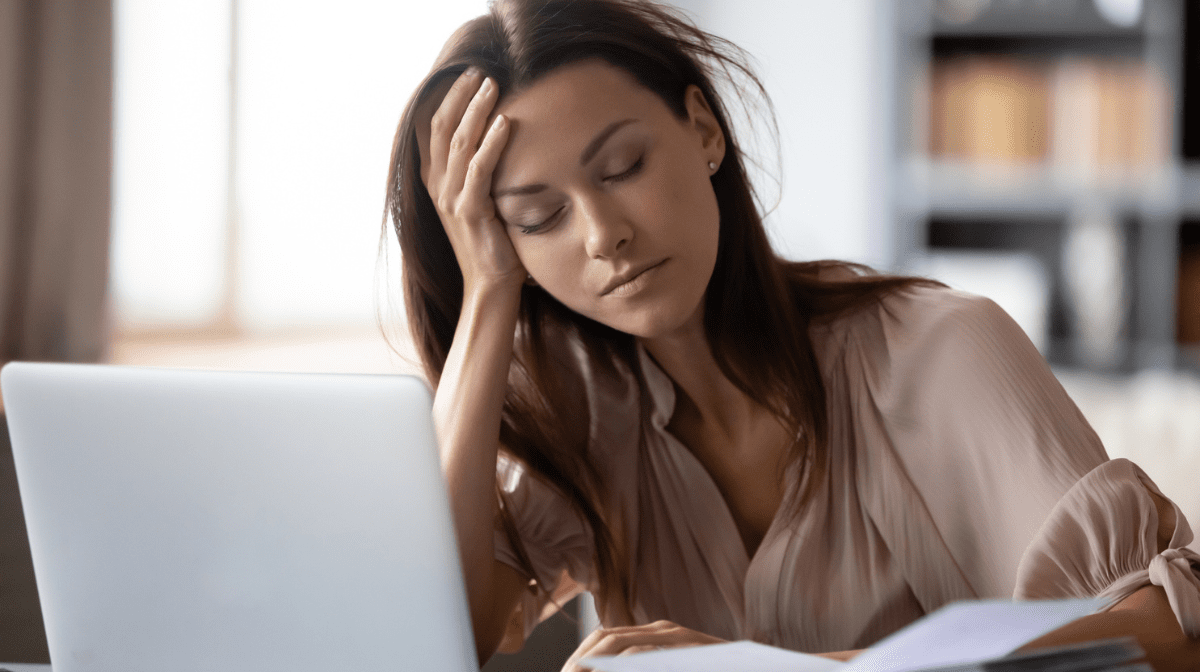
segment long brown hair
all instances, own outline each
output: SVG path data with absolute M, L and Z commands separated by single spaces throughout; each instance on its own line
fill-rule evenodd
M 446 81 L 474 65 L 498 83 L 502 97 L 520 90 L 559 65 L 596 57 L 631 74 L 681 118 L 687 118 L 683 96 L 689 84 L 699 87 L 726 137 L 726 156 L 711 179 L 720 212 L 719 251 L 705 298 L 704 328 L 721 371 L 749 397 L 773 411 L 797 438 L 790 456 L 805 485 L 799 504 L 806 500 L 827 472 L 827 425 L 825 391 L 808 333 L 809 323 L 846 312 L 921 280 L 872 274 L 865 267 L 833 261 L 798 263 L 781 259 L 771 249 L 745 165 L 745 157 L 731 129 L 728 112 L 713 84 L 721 77 L 768 99 L 740 48 L 703 31 L 668 8 L 637 0 L 492 0 L 489 13 L 465 24 L 452 36 L 404 112 L 393 144 L 386 207 L 402 249 L 404 294 L 410 329 L 430 383 L 436 385 L 443 370 L 463 302 L 463 281 L 453 250 L 422 180 L 415 128 L 416 110 Z M 594 536 L 601 612 L 622 615 L 630 623 L 635 587 L 629 574 L 629 551 L 600 506 L 605 487 L 588 453 L 587 423 L 564 407 L 580 394 L 564 389 L 563 363 L 548 355 L 547 334 L 567 334 L 580 344 L 595 367 L 639 372 L 633 337 L 574 313 L 536 285 L 523 288 L 518 331 L 503 413 L 500 444 L 529 470 L 561 491 L 589 524 Z M 520 554 L 524 555 L 509 520 L 505 524 Z

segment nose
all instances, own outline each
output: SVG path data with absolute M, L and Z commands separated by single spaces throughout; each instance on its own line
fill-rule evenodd
M 589 258 L 598 259 L 611 258 L 622 251 L 631 242 L 634 232 L 633 227 L 620 209 L 602 198 L 585 199 L 578 207 L 585 228 L 585 247 Z

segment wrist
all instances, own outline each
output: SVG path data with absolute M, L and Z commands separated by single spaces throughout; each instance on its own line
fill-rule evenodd
M 484 280 L 478 280 L 467 283 L 464 278 L 463 309 L 466 310 L 471 307 L 486 307 L 490 310 L 494 310 L 499 307 L 510 307 L 515 310 L 519 305 L 521 292 L 526 274 L 522 272 L 518 274 Z

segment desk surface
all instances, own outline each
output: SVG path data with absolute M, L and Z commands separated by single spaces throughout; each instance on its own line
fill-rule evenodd
M 8 663 L 0 663 L 0 671 L 6 670 L 9 672 L 51 672 L 51 665 L 47 664 Z

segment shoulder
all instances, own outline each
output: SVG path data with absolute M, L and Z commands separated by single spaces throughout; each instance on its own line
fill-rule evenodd
M 961 372 L 961 365 L 975 366 L 998 362 L 1011 364 L 1017 362 L 1037 368 L 1046 368 L 1045 362 L 1022 330 L 1002 308 L 988 298 L 939 286 L 915 285 L 885 295 L 875 302 L 813 328 L 812 339 L 817 356 L 826 375 L 836 363 L 864 366 L 876 374 L 925 372 L 912 381 L 928 380 L 930 375 L 946 364 Z
M 1008 316 L 996 303 L 989 298 L 941 286 L 927 285 L 915 285 L 883 296 L 879 304 L 879 311 L 904 324 L 916 326 L 941 323 L 947 320 L 1008 321 Z
M 977 331 L 1010 337 L 1023 336 L 1023 332 L 1002 308 L 989 298 L 943 287 L 917 285 L 882 297 L 878 307 L 879 318 L 889 324 L 891 332 L 898 337 L 912 337 L 945 335 L 949 334 L 967 336 Z
M 974 490 L 996 498 L 996 491 L 1012 484 L 1003 477 L 1033 469 L 1048 481 L 1047 492 L 1058 492 L 1106 458 L 1099 439 L 1025 333 L 997 304 L 986 298 L 943 288 L 917 287 L 897 293 L 831 327 L 833 358 L 822 363 L 826 385 L 840 390 L 845 408 L 830 413 L 850 413 L 859 429 L 871 428 L 885 440 L 864 448 L 871 456 L 888 449 L 920 476 L 913 477 L 927 488 L 970 481 L 970 474 L 992 474 L 996 480 L 983 479 Z

